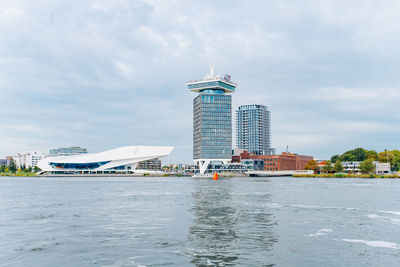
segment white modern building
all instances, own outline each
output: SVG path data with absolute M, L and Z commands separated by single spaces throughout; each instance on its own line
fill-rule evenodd
M 163 157 L 169 155 L 172 151 L 174 147 L 164 146 L 126 146 L 98 153 L 94 153 L 69 156 L 46 157 L 39 161 L 37 165 L 42 171 L 51 174 L 77 174 L 108 173 L 134 173 L 139 162 Z
M 41 159 L 45 156 L 43 153 L 39 152 L 19 152 L 21 153 L 17 153 L 17 155 L 12 157 L 15 163 L 17 168 L 23 168 L 23 167 L 27 168 L 31 167 L 34 168 Z

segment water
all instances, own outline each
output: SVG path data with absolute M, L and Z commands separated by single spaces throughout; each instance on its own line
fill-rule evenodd
M 0 182 L 0 266 L 235 266 L 399 266 L 400 259 L 400 180 L 275 178 L 227 178 L 216 181 L 206 179 L 184 178 L 129 178 L 125 177 L 31 178 L 1 177 Z

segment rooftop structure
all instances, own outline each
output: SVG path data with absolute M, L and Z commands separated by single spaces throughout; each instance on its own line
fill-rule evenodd
M 47 156 L 68 156 L 75 155 L 84 154 L 88 153 L 86 148 L 82 148 L 78 146 L 73 146 L 75 147 L 66 147 L 62 148 L 52 149 L 49 150 L 49 155 Z

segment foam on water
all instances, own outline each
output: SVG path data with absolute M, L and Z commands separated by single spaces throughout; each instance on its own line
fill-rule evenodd
M 378 211 L 382 213 L 393 214 L 399 216 L 400 216 L 400 211 L 392 211 L 380 210 Z
M 359 211 L 376 212 L 395 215 L 400 216 L 400 211 L 396 211 L 380 210 L 373 210 L 363 209 L 350 207 L 346 207 L 328 206 L 323 206 L 305 205 L 290 205 L 293 207 L 303 208 L 316 209 L 333 209 L 352 210 Z M 380 217 L 384 218 L 383 216 Z M 380 215 L 375 215 L 378 216 Z M 372 213 L 371 215 L 373 215 Z
M 283 206 L 281 204 L 277 203 L 269 203 L 271 204 L 266 204 L 267 207 L 272 208 L 280 208 Z
M 394 249 L 398 249 L 400 248 L 398 244 L 396 243 L 384 241 L 372 241 L 356 239 L 341 239 L 342 241 L 354 243 L 362 243 L 368 246 L 372 247 L 389 248 Z
M 371 219 L 386 219 L 387 217 L 382 216 L 375 214 L 368 214 L 367 217 Z
M 328 235 L 326 234 L 334 231 L 332 229 L 324 228 L 319 230 L 317 231 L 319 232 L 311 234 L 310 234 L 306 236 L 312 237 L 317 236 L 321 236 Z

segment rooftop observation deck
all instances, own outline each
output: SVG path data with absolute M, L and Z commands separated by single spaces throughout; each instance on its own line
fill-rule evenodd
M 223 90 L 225 94 L 226 93 L 234 93 L 237 86 L 237 84 L 233 82 L 230 81 L 230 76 L 226 74 L 224 78 L 218 77 L 220 76 L 211 77 L 207 77 L 202 80 L 198 81 L 197 80 L 193 81 L 186 82 L 186 84 L 189 90 L 193 92 L 199 93 L 204 90 L 208 90 L 212 89 Z

